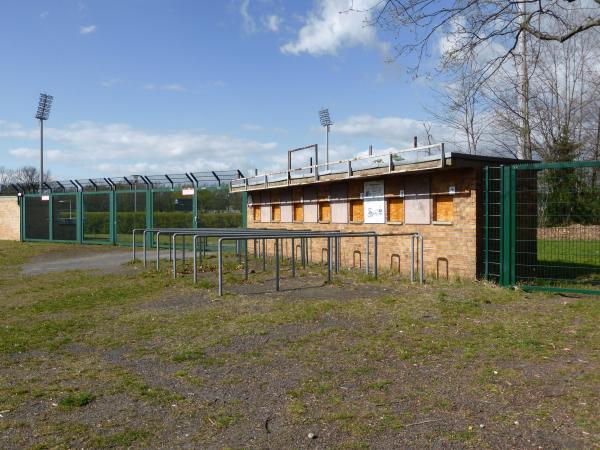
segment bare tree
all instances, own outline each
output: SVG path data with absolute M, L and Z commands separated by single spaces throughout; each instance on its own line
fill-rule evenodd
M 1 192 L 6 189 L 13 182 L 14 178 L 14 171 L 10 169 L 5 168 L 4 166 L 0 166 L 0 192 Z
M 14 171 L 13 182 L 18 183 L 26 190 L 35 191 L 39 188 L 39 171 L 36 167 L 32 166 L 24 166 Z M 45 182 L 51 181 L 51 176 L 49 171 L 46 171 L 44 177 Z
M 457 141 L 456 145 L 458 149 L 466 151 L 470 154 L 477 154 L 479 143 L 487 121 L 487 104 L 481 92 L 477 90 L 473 84 L 473 73 L 469 65 L 458 72 L 457 76 L 453 81 L 443 84 L 441 88 L 434 90 L 437 102 L 435 107 L 426 108 L 434 120 L 444 124 L 464 138 Z M 466 146 L 461 143 L 466 142 Z
M 433 136 L 431 132 L 432 124 L 428 122 L 422 122 L 422 125 L 424 129 L 426 136 L 428 144 L 428 145 L 432 145 L 434 140 Z
M 412 53 L 418 55 L 413 69 L 418 71 L 425 56 L 438 46 L 441 33 L 452 32 L 452 46 L 444 49 L 441 69 L 452 69 L 476 57 L 482 59 L 479 68 L 479 81 L 483 82 L 494 73 L 511 57 L 519 54 L 518 45 L 523 34 L 542 41 L 564 42 L 588 30 L 600 26 L 600 0 L 516 0 L 512 1 L 490 0 L 381 0 L 374 5 L 374 23 L 395 33 L 397 37 L 395 48 L 397 57 Z M 407 42 L 406 37 L 399 31 L 410 31 L 416 38 Z
M 600 69 L 596 63 L 600 58 L 600 33 L 595 30 L 585 35 L 577 36 L 565 43 L 551 42 L 538 42 L 534 54 L 529 57 L 533 67 L 529 74 L 527 82 L 528 94 L 528 107 L 525 115 L 520 103 L 522 81 L 515 78 L 515 68 L 507 67 L 499 71 L 494 78 L 486 83 L 485 90 L 493 106 L 494 116 L 492 129 L 497 146 L 503 150 L 518 149 L 528 145 L 543 159 L 548 161 L 557 160 L 558 155 L 554 155 L 558 143 L 566 141 L 574 143 L 578 151 L 573 156 L 579 159 L 586 159 L 593 156 L 598 133 L 598 108 L 600 108 Z M 529 139 L 529 143 L 524 143 L 522 139 Z M 525 125 L 527 134 L 523 129 Z
M 17 170 L 15 176 L 16 181 L 22 184 L 27 186 L 34 185 L 39 178 L 39 171 L 33 166 L 24 166 Z

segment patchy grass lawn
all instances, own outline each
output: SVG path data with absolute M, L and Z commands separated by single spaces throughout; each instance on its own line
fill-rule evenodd
M 263 448 L 396 448 L 400 447 L 585 448 L 600 447 L 600 302 L 592 297 L 569 297 L 504 290 L 484 283 L 465 282 L 412 285 L 389 276 L 375 282 L 352 272 L 338 275 L 332 285 L 325 285 L 319 267 L 300 272 L 297 280 L 283 279 L 283 292 L 273 292 L 269 274 L 252 274 L 253 282 L 242 284 L 240 274 L 227 276 L 226 297 L 214 295 L 214 274 L 207 270 L 197 287 L 187 277 L 178 279 L 135 265 L 122 273 L 103 275 L 80 271 L 31 276 L 20 274 L 20 264 L 43 253 L 77 251 L 76 246 L 0 243 L 0 448 L 136 447 Z

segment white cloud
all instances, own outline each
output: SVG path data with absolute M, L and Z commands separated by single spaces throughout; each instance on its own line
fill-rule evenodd
M 180 84 L 175 84 L 177 83 L 173 84 L 168 84 L 163 86 L 163 89 L 169 91 L 179 92 L 183 92 L 186 91 L 186 88 Z
M 467 26 L 465 17 L 461 16 L 456 16 L 450 23 L 450 28 L 440 35 L 437 44 L 438 52 L 442 58 L 446 57 L 454 52 L 460 52 L 462 48 L 466 45 L 471 37 L 465 30 Z M 476 63 L 482 65 L 503 55 L 509 50 L 498 42 L 491 40 L 485 40 L 473 50 Z
M 110 79 L 101 81 L 100 84 L 102 87 L 109 88 L 123 83 L 125 82 L 121 79 L 117 78 L 112 78 Z
M 413 137 L 418 135 L 420 144 L 425 144 L 423 121 L 413 119 L 394 116 L 382 117 L 376 117 L 369 115 L 360 115 L 356 116 L 351 116 L 335 124 L 331 131 L 343 135 L 358 138 L 369 138 L 383 142 L 397 149 L 410 148 L 413 144 Z M 432 128 L 432 133 L 436 143 L 446 141 L 452 140 L 453 136 L 453 132 L 443 125 L 437 124 Z
M 49 14 L 49 12 L 48 11 L 44 11 L 42 12 L 41 12 L 39 17 L 41 18 L 39 19 L 43 19 L 42 20 L 47 18 Z
M 25 128 L 22 124 L 6 121 L 0 119 L 0 138 L 32 139 L 36 138 L 40 134 L 37 130 Z
M 208 84 L 210 87 L 214 87 L 221 88 L 226 86 L 226 84 L 224 81 L 220 80 L 216 80 L 209 83 Z
M 176 92 L 186 92 L 187 88 L 180 84 L 176 83 L 164 84 L 159 84 L 149 83 L 142 86 L 142 89 L 147 90 L 153 91 L 158 90 Z
M 263 130 L 263 127 L 259 125 L 255 124 L 251 124 L 250 123 L 246 124 L 242 124 L 241 128 L 245 131 L 259 131 Z
M 39 148 L 19 147 L 17 148 L 9 149 L 8 152 L 10 155 L 15 157 L 19 159 L 36 160 L 39 158 L 40 152 Z M 70 160 L 70 156 L 64 152 L 60 150 L 56 149 L 48 149 L 44 148 L 44 156 L 45 160 L 57 162 L 65 162 Z
M 50 163 L 49 169 L 58 174 L 68 173 L 72 176 L 79 177 L 91 172 L 106 176 L 127 174 L 137 172 L 152 173 L 182 172 L 236 168 L 245 168 L 269 160 L 277 144 L 273 142 L 260 142 L 256 140 L 246 139 L 224 134 L 214 134 L 203 131 L 150 132 L 119 123 L 109 124 L 83 121 L 71 124 L 63 128 L 45 127 L 45 138 L 49 145 L 49 150 L 45 152 Z M 14 123 L 0 121 L 0 138 L 20 139 L 26 141 L 37 141 L 39 132 L 36 128 L 29 129 Z M 9 155 L 22 161 L 14 166 L 38 160 L 39 151 L 34 143 L 13 148 L 8 151 Z
M 256 32 L 256 24 L 254 19 L 248 10 L 249 6 L 250 0 L 242 0 L 240 5 L 240 9 L 239 11 L 242 18 L 242 23 L 244 31 L 249 34 Z
M 274 14 L 273 15 L 263 16 L 261 20 L 262 20 L 263 25 L 267 31 L 276 32 L 278 32 L 283 19 L 279 16 Z
M 358 46 L 373 47 L 386 51 L 387 45 L 378 41 L 375 27 L 367 23 L 373 12 L 373 7 L 377 2 L 373 0 L 318 0 L 314 10 L 310 12 L 303 26 L 299 31 L 296 39 L 287 43 L 280 48 L 283 53 L 295 55 L 305 53 L 315 56 L 330 54 L 336 54 L 341 48 Z
M 97 30 L 97 26 L 95 25 L 90 25 L 88 26 L 81 26 L 80 29 L 80 34 L 85 35 L 95 33 Z

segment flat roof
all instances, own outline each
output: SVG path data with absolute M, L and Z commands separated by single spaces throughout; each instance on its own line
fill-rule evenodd
M 492 164 L 498 165 L 531 162 L 512 158 L 467 154 L 458 152 L 446 153 L 442 144 L 431 145 L 373 155 L 360 156 L 354 158 L 298 168 L 268 173 L 231 180 L 229 184 L 231 192 L 244 192 L 300 185 L 366 178 L 402 173 L 439 170 L 448 168 L 469 167 L 479 167 Z

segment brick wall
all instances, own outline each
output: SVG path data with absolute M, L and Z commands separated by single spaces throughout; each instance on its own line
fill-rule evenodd
M 20 210 L 16 196 L 0 196 L 0 240 L 20 240 Z
M 424 267 L 427 276 L 474 278 L 478 275 L 478 252 L 481 245 L 478 241 L 477 224 L 478 171 L 474 169 L 454 169 L 418 175 L 421 179 L 425 176 L 429 181 L 429 195 L 425 197 L 432 204 L 430 210 L 433 216 L 433 203 L 436 196 L 448 194 L 449 185 L 455 187 L 456 192 L 453 196 L 453 218 L 451 223 L 435 224 L 432 216 L 429 224 L 414 225 L 408 224 L 322 223 L 266 222 L 254 223 L 251 208 L 249 204 L 248 228 L 329 230 L 352 231 L 375 231 L 379 233 L 388 233 L 392 232 L 405 233 L 418 231 L 424 236 Z M 410 269 L 410 237 L 405 236 L 380 237 L 378 248 L 378 262 L 380 270 L 393 270 L 408 274 Z M 366 255 L 365 238 L 342 238 L 341 243 L 341 266 L 346 267 L 364 267 Z M 327 259 L 323 249 L 327 248 L 326 239 L 311 239 L 309 257 L 314 263 Z M 405 175 L 393 175 L 384 178 L 387 199 L 387 185 L 400 185 L 410 177 Z M 284 255 L 290 255 L 290 242 L 284 242 Z M 258 204 L 258 196 L 254 192 L 253 204 Z M 269 254 L 273 251 L 274 243 L 269 242 Z M 373 259 L 373 250 L 371 241 L 370 258 L 372 264 Z M 261 200 L 262 208 L 266 208 L 266 202 Z M 249 247 L 252 252 L 253 245 Z

